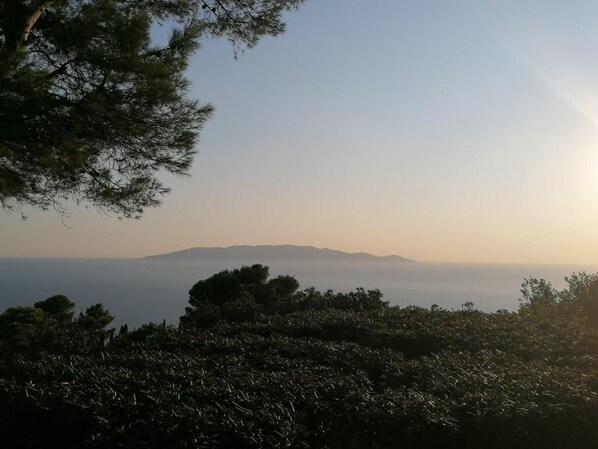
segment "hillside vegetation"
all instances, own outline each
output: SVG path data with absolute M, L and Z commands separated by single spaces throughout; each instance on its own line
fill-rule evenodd
M 378 290 L 341 293 L 300 290 L 297 281 L 289 275 L 269 279 L 267 267 L 256 265 L 217 274 L 191 287 L 189 305 L 178 327 L 150 323 L 130 332 L 124 325 L 118 332 L 107 329 L 112 316 L 98 304 L 75 318 L 71 301 L 60 295 L 27 307 L 9 309 L 0 316 L 0 447 L 13 448 L 428 448 L 598 448 L 598 312 L 598 276 L 579 273 L 568 278 L 568 289 L 556 291 L 544 280 L 528 279 L 523 283 L 521 308 L 517 313 L 482 313 L 469 306 L 456 310 L 389 307 Z

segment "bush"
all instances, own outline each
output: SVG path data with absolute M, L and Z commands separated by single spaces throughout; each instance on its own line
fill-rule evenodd
M 564 278 L 568 287 L 560 291 L 555 290 L 550 283 L 542 279 L 538 280 L 534 278 L 526 279 L 522 285 L 522 298 L 520 302 L 520 313 L 532 315 L 536 317 L 548 316 L 557 317 L 568 320 L 581 320 L 594 327 L 598 326 L 598 274 L 588 274 L 583 271 Z
M 43 301 L 36 302 L 33 307 L 20 307 L 10 308 L 0 315 L 0 350 L 32 355 L 45 351 L 51 351 L 75 354 L 84 351 L 103 349 L 106 342 L 113 334 L 114 330 L 106 327 L 112 322 L 113 318 L 100 303 L 90 307 L 76 319 L 73 319 L 74 303 L 62 295 L 55 295 Z
M 553 312 L 582 300 L 593 302 L 594 284 L 590 277 L 571 277 L 568 288 L 555 294 L 546 282 L 526 282 L 528 304 L 518 313 L 388 307 L 377 290 L 338 294 L 311 289 L 291 295 L 268 309 L 249 294 L 219 305 L 203 300 L 181 318 L 181 327 L 148 324 L 129 332 L 123 332 L 99 346 L 72 344 L 93 339 L 108 313 L 98 305 L 66 325 L 37 307 L 13 309 L 0 316 L 0 344 L 6 344 L 12 326 L 37 342 L 52 334 L 54 341 L 35 351 L 5 350 L 0 353 L 0 447 L 9 449 L 48 446 L 103 449 L 118 447 L 177 448 L 203 447 L 276 448 L 466 448 L 595 448 L 598 436 L 598 333 L 591 327 L 583 326 L 577 316 Z
M 278 276 L 268 280 L 268 267 L 256 264 L 250 267 L 244 266 L 239 269 L 221 271 L 204 280 L 198 281 L 189 291 L 189 305 L 180 319 L 181 327 L 186 329 L 211 327 L 221 320 L 230 321 L 241 321 L 254 320 L 261 314 L 284 314 L 308 310 L 333 310 L 356 311 L 381 310 L 388 306 L 387 302 L 382 301 L 382 293 L 378 290 L 365 290 L 360 288 L 348 293 L 336 293 L 331 290 L 322 293 L 312 288 L 297 292 L 299 284 L 293 276 Z

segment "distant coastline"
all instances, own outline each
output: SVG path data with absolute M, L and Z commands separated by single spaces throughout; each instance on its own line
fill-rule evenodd
M 398 263 L 416 263 L 416 261 L 397 255 L 378 256 L 363 252 L 351 253 L 325 248 L 318 248 L 310 246 L 284 245 L 236 245 L 227 247 L 196 247 L 168 253 L 148 256 L 140 259 L 181 260 L 222 260 L 241 261 L 245 260 L 259 262 L 278 261 L 283 260 L 287 261 L 348 262 L 364 263 L 371 262 Z

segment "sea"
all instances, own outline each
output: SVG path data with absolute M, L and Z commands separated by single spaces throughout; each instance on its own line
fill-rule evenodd
M 149 322 L 176 324 L 183 313 L 188 300 L 188 291 L 195 283 L 220 271 L 250 265 L 252 261 L 181 261 L 150 259 L 6 259 L 0 259 L 0 312 L 10 307 L 31 305 L 35 302 L 57 294 L 65 295 L 75 302 L 78 312 L 96 303 L 102 303 L 115 317 L 114 326 L 125 324 L 133 328 Z M 487 312 L 493 312 L 501 309 L 516 310 L 519 304 L 521 282 L 530 277 L 547 279 L 558 289 L 565 287 L 564 277 L 576 272 L 598 273 L 598 265 L 461 264 L 457 263 L 348 263 L 278 261 L 257 261 L 269 266 L 271 275 L 289 274 L 295 276 L 302 288 L 313 287 L 320 289 L 347 292 L 359 287 L 366 289 L 379 289 L 390 304 L 404 307 L 413 305 L 428 308 L 434 305 L 447 309 L 461 309 L 466 302 L 473 302 L 475 308 Z

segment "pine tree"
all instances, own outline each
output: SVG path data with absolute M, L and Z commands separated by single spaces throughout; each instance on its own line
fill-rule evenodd
M 88 203 L 126 218 L 139 217 L 145 208 L 158 205 L 168 189 L 155 177 L 159 170 L 181 175 L 188 173 L 202 126 L 211 116 L 214 107 L 186 97 L 189 81 L 183 76 L 189 58 L 197 49 L 202 38 L 216 36 L 228 37 L 237 52 L 257 44 L 261 36 L 279 34 L 285 30 L 280 15 L 286 10 L 298 7 L 302 0 L 0 0 L 0 205 L 9 209 L 32 205 L 45 209 L 51 206 L 63 214 L 65 200 Z M 172 27 L 169 41 L 160 47 L 151 40 L 150 29 L 159 24 Z

